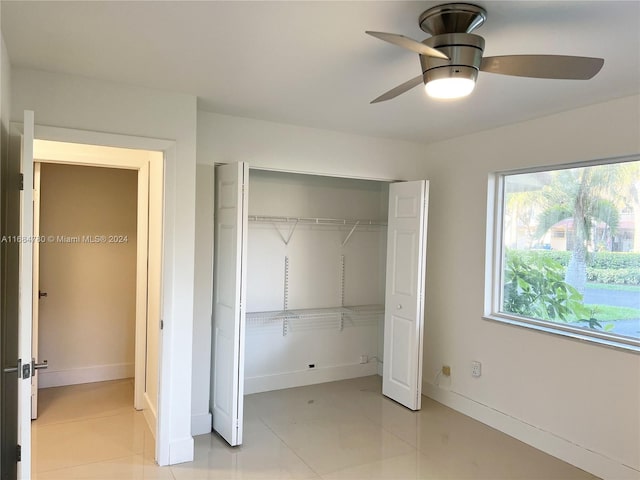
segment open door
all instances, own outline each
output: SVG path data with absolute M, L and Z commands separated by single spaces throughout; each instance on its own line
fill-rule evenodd
M 215 240 L 214 303 L 214 317 L 212 345 L 212 403 L 213 429 L 221 435 L 231 446 L 242 445 L 243 419 L 245 307 L 246 287 L 246 252 L 248 176 L 248 167 L 244 162 L 216 167 Z
M 32 316 L 33 294 L 33 191 L 34 169 L 33 154 L 34 132 L 34 112 L 25 110 L 24 114 L 23 131 L 21 145 L 21 168 L 23 187 L 21 194 L 20 230 L 22 239 L 27 241 L 20 242 L 19 301 L 19 357 L 22 361 L 22 374 L 18 381 L 18 443 L 21 447 L 21 460 L 18 465 L 18 479 L 31 479 L 31 381 L 30 377 L 33 372 L 32 353 Z
M 17 355 L 10 359 L 3 354 L 3 387 L 7 387 L 13 398 L 9 399 L 11 404 L 15 405 L 12 412 L 13 418 L 8 418 L 3 400 L 3 439 L 2 478 L 30 479 L 31 475 L 31 386 L 32 360 L 31 354 L 32 322 L 33 226 L 33 158 L 34 114 L 30 111 L 25 111 L 22 132 L 11 132 L 9 155 L 6 174 L 6 196 L 3 205 L 9 232 L 17 232 L 17 237 L 7 237 L 3 247 L 3 270 L 7 269 L 9 273 L 3 276 L 3 335 L 7 329 L 16 333 L 13 339 L 17 345 Z M 5 431 L 10 429 L 9 436 L 12 444 L 7 444 Z
M 395 183 L 390 185 L 389 199 L 384 339 L 383 394 L 412 410 L 419 410 L 421 406 L 425 274 L 428 198 L 428 181 L 419 181 Z
M 2 171 L 0 177 L 2 184 L 2 211 L 0 251 L 2 255 L 0 272 L 1 278 L 1 309 L 0 354 L 1 360 L 0 405 L 1 471 L 3 479 L 30 478 L 30 370 L 31 366 L 30 337 L 30 293 L 31 270 L 25 267 L 30 263 L 31 242 L 24 235 L 30 236 L 29 223 L 32 213 L 30 205 L 33 126 L 33 112 L 25 112 L 24 129 L 12 128 L 9 134 L 9 145 L 3 144 L 1 159 Z M 27 187 L 23 196 L 21 171 L 25 174 L 23 184 Z M 29 308 L 25 309 L 27 295 L 29 299 Z

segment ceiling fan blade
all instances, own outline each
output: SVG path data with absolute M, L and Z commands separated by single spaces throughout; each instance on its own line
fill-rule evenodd
M 366 31 L 365 33 L 382 40 L 415 52 L 419 54 L 439 58 L 448 60 L 449 59 L 446 55 L 439 51 L 424 44 L 403 35 L 371 31 Z
M 586 80 L 591 78 L 599 72 L 604 63 L 604 59 L 598 58 L 556 55 L 509 55 L 505 56 L 484 57 L 479 70 L 493 73 L 517 76 L 553 79 L 565 79 Z
M 423 76 L 422 74 L 400 85 L 399 85 L 383 94 L 370 102 L 371 104 L 380 102 L 392 99 L 409 90 L 423 83 Z

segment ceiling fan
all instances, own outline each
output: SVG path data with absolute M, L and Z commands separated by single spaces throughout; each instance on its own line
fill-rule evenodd
M 483 57 L 484 39 L 470 32 L 482 26 L 487 17 L 486 11 L 477 5 L 462 3 L 450 3 L 431 8 L 422 13 L 419 18 L 419 28 L 432 35 L 421 43 L 402 35 L 371 31 L 365 31 L 370 35 L 419 54 L 422 70 L 422 74 L 388 91 L 375 99 L 370 103 L 376 103 L 392 99 L 424 82 L 427 95 L 436 98 L 458 98 L 468 95 L 473 91 L 479 71 L 516 76 L 553 79 L 568 79 L 585 80 L 591 78 L 598 73 L 604 64 L 604 60 L 600 58 L 556 55 L 514 55 Z

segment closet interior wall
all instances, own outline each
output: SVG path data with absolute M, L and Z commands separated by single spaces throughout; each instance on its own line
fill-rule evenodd
M 249 178 L 247 291 L 245 353 L 245 394 L 381 373 L 382 358 L 386 255 L 386 228 L 388 204 L 388 184 L 383 182 L 274 172 L 251 169 Z

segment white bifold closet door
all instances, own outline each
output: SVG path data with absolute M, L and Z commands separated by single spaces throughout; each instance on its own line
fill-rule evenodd
M 214 310 L 212 408 L 214 429 L 232 446 L 242 444 L 245 312 L 246 304 L 246 245 L 248 213 L 248 166 L 242 162 L 216 167 Z M 424 307 L 427 201 L 428 181 L 416 181 L 390 184 L 384 344 L 383 394 L 413 410 L 420 409 Z
M 421 406 L 422 362 L 424 311 L 426 239 L 427 235 L 427 215 L 428 181 L 415 181 L 390 184 L 389 196 L 385 306 L 383 384 L 383 394 L 413 410 L 419 410 Z
M 215 245 L 214 302 L 214 316 L 212 350 L 213 359 L 212 372 L 212 405 L 213 427 L 231 446 L 242 445 L 243 419 L 245 307 L 247 245 L 246 241 L 247 223 L 247 202 L 248 166 L 242 162 L 216 167 Z

